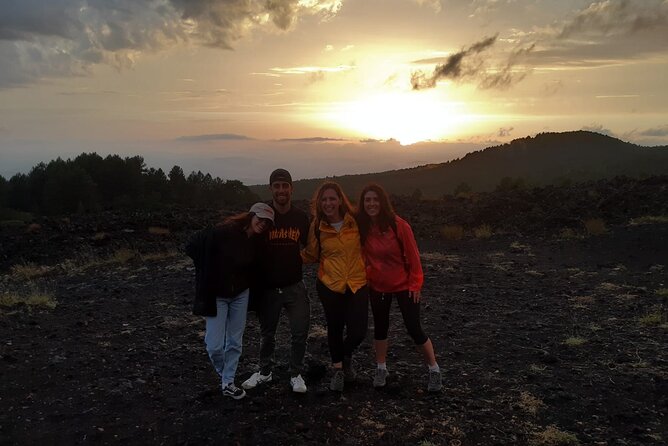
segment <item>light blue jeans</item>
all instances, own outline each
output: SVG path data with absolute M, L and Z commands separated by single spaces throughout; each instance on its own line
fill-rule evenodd
M 248 288 L 233 298 L 216 298 L 217 315 L 213 317 L 205 317 L 206 325 L 205 344 L 210 359 L 215 369 L 220 376 L 223 387 L 234 382 L 235 375 L 242 349 L 243 334 L 245 329 L 249 294 L 249 290 Z

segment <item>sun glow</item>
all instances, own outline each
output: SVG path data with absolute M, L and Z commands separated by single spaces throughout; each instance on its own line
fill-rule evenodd
M 460 109 L 460 104 L 443 100 L 433 91 L 420 92 L 410 91 L 393 92 L 381 93 L 348 103 L 343 104 L 327 118 L 330 122 L 334 122 L 339 126 L 356 132 L 373 139 L 397 139 L 403 146 L 426 140 L 439 140 L 455 132 L 457 126 L 464 123 L 467 119 Z

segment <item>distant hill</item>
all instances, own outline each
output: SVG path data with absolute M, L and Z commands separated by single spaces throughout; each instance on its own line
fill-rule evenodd
M 376 173 L 327 177 L 341 184 L 348 195 L 354 200 L 364 185 L 370 182 L 378 182 L 390 192 L 399 195 L 420 195 L 424 198 L 439 198 L 446 194 L 451 194 L 464 183 L 474 192 L 492 191 L 504 180 L 504 184 L 523 184 L 529 186 L 537 186 L 594 180 L 620 176 L 639 177 L 668 174 L 668 146 L 644 147 L 601 134 L 587 131 L 574 131 L 559 133 L 543 133 L 467 154 L 462 158 L 443 163 Z M 295 181 L 295 199 L 310 198 L 317 187 L 325 178 Z M 267 185 L 251 186 L 251 190 L 266 199 L 269 195 Z

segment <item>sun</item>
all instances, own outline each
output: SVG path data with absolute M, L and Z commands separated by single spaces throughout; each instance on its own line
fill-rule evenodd
M 326 118 L 338 127 L 357 133 L 369 138 L 386 140 L 395 139 L 403 145 L 409 145 L 417 142 L 431 140 L 439 140 L 453 133 L 458 125 L 464 122 L 464 117 L 457 103 L 446 101 L 434 91 L 395 91 L 379 93 L 341 104 Z

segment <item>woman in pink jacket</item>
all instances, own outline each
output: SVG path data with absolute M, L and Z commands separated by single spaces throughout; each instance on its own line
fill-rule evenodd
M 429 370 L 428 391 L 435 392 L 440 391 L 442 387 L 440 370 L 435 357 L 432 341 L 423 331 L 420 322 L 420 312 L 421 290 L 424 278 L 417 246 L 411 227 L 407 222 L 395 214 L 384 189 L 376 184 L 370 184 L 363 189 L 360 196 L 357 218 L 366 267 L 372 311 L 374 319 L 374 344 L 377 367 L 373 383 L 374 387 L 384 387 L 388 373 L 386 362 L 388 343 L 389 316 L 392 299 L 396 299 L 408 332 L 423 355 Z

